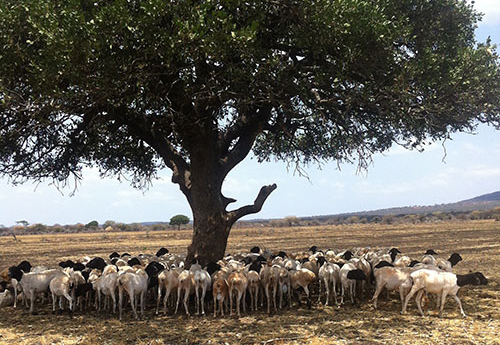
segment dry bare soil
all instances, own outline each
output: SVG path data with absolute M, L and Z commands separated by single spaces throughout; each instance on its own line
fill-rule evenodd
M 154 315 L 154 308 L 149 306 L 142 321 L 135 321 L 128 308 L 123 322 L 118 321 L 116 316 L 108 312 L 97 313 L 92 310 L 84 312 L 76 311 L 72 319 L 67 315 L 52 315 L 50 305 L 37 306 L 38 315 L 30 316 L 27 309 L 7 307 L 0 311 L 0 344 L 264 344 L 500 344 L 500 222 L 488 221 L 472 221 L 409 225 L 362 225 L 280 228 L 260 228 L 234 229 L 229 239 L 228 252 L 246 251 L 255 244 L 272 250 L 305 251 L 313 244 L 323 249 L 331 248 L 341 250 L 364 246 L 376 248 L 397 247 L 405 254 L 418 259 L 426 249 L 432 248 L 445 258 L 455 251 L 460 253 L 464 259 L 455 269 L 458 274 L 481 270 L 489 279 L 489 285 L 481 287 L 465 286 L 459 294 L 468 318 L 461 318 L 454 300 L 447 298 L 443 319 L 439 318 L 433 302 L 426 317 L 418 316 L 413 300 L 406 315 L 401 315 L 398 295 L 391 293 L 389 301 L 383 296 L 379 301 L 379 309 L 375 310 L 367 297 L 354 307 L 349 303 L 341 307 L 325 307 L 317 303 L 309 310 L 304 306 L 281 310 L 271 316 L 262 311 L 245 313 L 241 318 L 227 317 L 215 319 L 211 316 Z M 108 256 L 111 252 L 154 253 L 163 245 L 173 252 L 182 253 L 190 241 L 190 231 L 169 231 L 165 232 L 18 236 L 18 243 L 7 237 L 0 238 L 0 269 L 27 259 L 34 265 L 42 264 L 54 266 L 63 259 L 78 259 L 85 255 Z

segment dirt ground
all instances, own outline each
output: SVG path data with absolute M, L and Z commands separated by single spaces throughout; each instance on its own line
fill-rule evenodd
M 131 310 L 127 308 L 122 323 L 111 312 L 76 311 L 71 319 L 67 314 L 53 316 L 49 304 L 37 307 L 38 315 L 29 316 L 28 309 L 7 307 L 0 310 L 0 344 L 185 344 L 461 344 L 500 344 L 500 221 L 468 221 L 409 225 L 357 225 L 275 228 L 234 229 L 229 240 L 227 252 L 248 251 L 254 244 L 275 251 L 282 250 L 294 252 L 307 250 L 312 244 L 324 249 L 343 250 L 366 246 L 377 248 L 397 247 L 405 254 L 417 259 L 429 248 L 436 250 L 440 257 L 447 258 L 453 252 L 459 252 L 463 258 L 454 271 L 460 274 L 481 270 L 489 280 L 489 285 L 480 287 L 465 286 L 459 293 L 467 318 L 462 318 L 453 299 L 447 298 L 443 318 L 438 318 L 435 303 L 431 303 L 429 315 L 422 317 L 418 314 L 414 301 L 410 302 L 408 314 L 401 315 L 399 297 L 393 292 L 387 300 L 384 292 L 379 300 L 379 310 L 374 310 L 368 295 L 355 307 L 348 303 L 341 307 L 313 304 L 312 310 L 294 303 L 292 309 L 283 309 L 270 316 L 263 311 L 244 313 L 241 318 L 227 317 L 214 319 L 210 313 L 206 317 L 163 314 L 156 316 L 152 305 L 147 308 L 144 318 L 139 321 L 133 320 Z M 175 253 L 183 253 L 190 241 L 191 231 L 144 232 L 59 235 L 18 236 L 17 243 L 11 237 L 0 237 L 0 270 L 27 258 L 34 265 L 56 266 L 59 261 L 96 255 L 107 256 L 114 251 L 132 253 L 155 253 L 162 245 Z

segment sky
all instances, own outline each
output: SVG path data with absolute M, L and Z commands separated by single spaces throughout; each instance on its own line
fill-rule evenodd
M 384 154 L 376 154 L 367 171 L 357 172 L 357 165 L 343 165 L 339 168 L 336 163 L 325 164 L 319 169 L 314 165 L 305 168 L 308 178 L 293 173 L 283 162 L 257 163 L 256 159 L 249 157 L 241 163 L 228 175 L 222 190 L 224 195 L 238 200 L 229 206 L 229 210 L 253 203 L 262 185 L 276 183 L 278 187 L 269 197 L 260 213 L 247 216 L 242 220 L 257 219 L 282 218 L 288 216 L 308 216 L 334 214 L 416 205 L 430 205 L 460 201 L 491 192 L 500 191 L 500 132 L 482 124 L 473 134 L 459 133 L 452 135 L 452 140 L 432 144 L 422 152 L 406 150 L 400 147 L 394 147 Z M 27 183 L 13 187 L 6 178 L 0 180 L 0 225 L 12 226 L 22 219 L 32 224 L 39 223 L 48 225 L 86 223 L 96 219 L 101 224 L 108 220 L 126 223 L 149 221 L 169 221 L 175 214 L 185 214 L 192 219 L 192 213 L 184 196 L 175 185 L 170 182 L 171 174 L 169 170 L 160 171 L 160 176 L 146 192 L 133 189 L 127 181 L 119 182 L 113 179 L 101 179 L 96 170 L 86 169 L 77 191 L 71 197 L 72 189 L 59 191 L 52 185 Z M 500 44 L 500 7 L 497 0 L 475 0 L 475 7 L 485 15 L 476 32 L 477 41 L 482 42 L 490 35 L 493 43 Z

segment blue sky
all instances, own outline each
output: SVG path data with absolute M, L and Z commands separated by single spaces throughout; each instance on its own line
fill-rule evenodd
M 343 165 L 339 168 L 336 163 L 326 164 L 319 169 L 315 166 L 305 167 L 310 179 L 298 176 L 283 163 L 257 163 L 255 159 L 248 158 L 233 170 L 227 178 L 223 187 L 223 193 L 238 200 L 234 208 L 252 203 L 262 185 L 277 183 L 278 187 L 269 197 L 261 212 L 242 219 L 269 218 L 281 218 L 287 216 L 305 216 L 331 214 L 413 205 L 430 205 L 457 201 L 500 190 L 500 133 L 487 126 L 480 126 L 474 134 L 457 133 L 445 143 L 446 155 L 442 143 L 434 143 L 422 153 L 394 147 L 386 153 L 375 155 L 372 164 L 367 171 L 358 173 L 355 165 Z M 95 170 L 86 170 L 82 182 L 74 196 L 70 196 L 71 190 L 58 191 L 55 187 L 45 184 L 12 186 L 4 179 L 0 179 L 0 224 L 7 226 L 15 225 L 16 221 L 25 220 L 30 223 L 57 224 L 86 223 L 95 219 L 101 223 L 108 220 L 128 223 L 146 221 L 168 221 L 174 214 L 184 214 L 192 217 L 188 203 L 178 187 L 170 182 L 170 170 L 161 171 L 160 177 L 148 191 L 142 192 L 134 189 L 126 182 L 121 183 L 112 179 L 101 179 Z M 478 41 L 484 41 L 490 35 L 493 42 L 500 45 L 500 8 L 498 0 L 475 0 L 475 7 L 485 15 L 476 34 Z

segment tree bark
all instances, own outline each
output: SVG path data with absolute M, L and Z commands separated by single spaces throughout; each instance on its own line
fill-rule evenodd
M 246 215 L 259 212 L 268 196 L 277 188 L 276 184 L 267 186 L 263 186 L 253 204 L 244 206 L 234 211 L 225 211 L 227 204 L 224 200 L 229 200 L 222 195 L 219 188 L 219 198 L 210 202 L 206 199 L 202 202 L 196 205 L 192 205 L 194 222 L 193 227 L 193 236 L 192 241 L 188 248 L 188 252 L 186 260 L 187 265 L 190 265 L 196 258 L 202 265 L 222 259 L 225 253 L 229 235 L 232 226 L 237 220 Z M 207 196 L 213 196 L 215 193 L 203 193 Z M 214 208 L 214 204 L 219 206 Z

